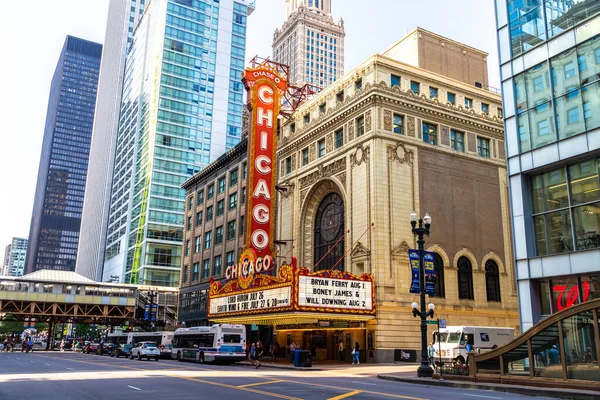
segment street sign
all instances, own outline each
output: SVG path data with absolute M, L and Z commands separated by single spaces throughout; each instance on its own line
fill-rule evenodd
M 441 329 L 445 329 L 446 327 L 446 319 L 439 319 L 439 328 Z
M 438 320 L 427 320 L 427 324 L 430 325 L 436 325 L 438 324 Z

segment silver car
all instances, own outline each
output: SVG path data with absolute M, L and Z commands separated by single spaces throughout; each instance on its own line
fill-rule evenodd
M 160 351 L 157 347 L 156 342 L 141 342 L 134 345 L 130 352 L 130 358 L 133 360 L 136 356 L 138 360 L 142 360 L 143 357 L 149 360 L 153 358 L 156 361 L 158 361 L 160 357 Z

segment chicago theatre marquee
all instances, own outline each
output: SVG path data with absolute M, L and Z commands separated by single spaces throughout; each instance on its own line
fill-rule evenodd
M 213 322 L 238 323 L 272 327 L 273 337 L 265 340 L 267 347 L 271 340 L 277 340 L 282 351 L 294 341 L 299 348 L 315 347 L 318 359 L 337 359 L 339 341 L 349 348 L 357 341 L 364 343 L 369 340 L 366 323 L 375 317 L 375 285 L 371 274 L 356 275 L 343 270 L 343 264 L 337 269 L 322 269 L 316 272 L 309 268 L 297 265 L 294 258 L 276 268 L 274 241 L 275 230 L 276 170 L 276 123 L 282 96 L 287 88 L 286 78 L 267 62 L 245 71 L 243 82 L 249 92 L 249 101 L 252 110 L 250 130 L 248 140 L 248 169 L 245 242 L 246 246 L 239 256 L 239 262 L 226 268 L 224 282 L 211 280 L 207 311 L 208 319 Z M 339 225 L 342 214 L 328 211 L 330 227 L 325 228 L 333 231 L 333 224 Z M 330 254 L 339 256 L 335 248 Z

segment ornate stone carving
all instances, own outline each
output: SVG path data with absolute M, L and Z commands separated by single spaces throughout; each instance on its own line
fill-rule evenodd
M 408 136 L 416 137 L 415 136 L 415 122 L 414 117 L 408 116 L 407 119 L 407 126 Z
M 393 127 L 392 122 L 392 112 L 389 110 L 384 110 L 383 125 L 383 129 L 387 131 L 392 131 Z
M 350 141 L 354 139 L 354 125 L 353 121 L 352 121 L 348 123 L 348 141 Z
M 365 132 L 370 132 L 372 128 L 371 112 L 370 110 L 366 112 L 365 117 Z
M 394 249 L 391 252 L 392 256 L 405 256 L 409 257 L 407 253 L 410 248 L 409 244 L 405 241 L 402 241 L 402 243 Z
M 362 164 L 363 162 L 367 162 L 370 161 L 370 150 L 369 146 L 367 146 L 363 148 L 362 144 L 359 144 L 356 148 L 355 152 L 350 155 L 351 166 L 358 166 Z
M 328 134 L 326 137 L 326 153 L 330 153 L 333 149 L 333 134 Z
M 329 164 L 324 166 L 320 165 L 316 171 L 304 177 L 300 178 L 300 187 L 303 188 L 312 184 L 324 177 L 329 177 L 334 175 L 339 172 L 346 170 L 346 161 L 343 157 Z
M 296 170 L 296 163 L 297 155 L 295 152 L 292 156 L 291 167 L 292 165 L 292 171 Z
M 280 192 L 283 198 L 287 198 L 291 196 L 293 196 L 295 186 L 294 184 L 290 184 L 284 187 L 288 190 L 284 190 Z
M 358 242 L 354 247 L 351 253 L 352 258 L 356 257 L 360 257 L 369 256 L 370 254 L 370 250 L 364 246 L 361 242 Z
M 300 191 L 300 204 L 303 204 L 305 198 L 308 192 L 308 189 L 305 189 Z
M 393 162 L 393 161 L 397 161 L 402 164 L 406 162 L 409 166 L 413 164 L 414 151 L 410 149 L 407 149 L 403 143 L 398 143 L 396 146 L 388 145 L 387 148 L 388 159 Z
M 346 187 L 346 172 L 343 172 L 337 176 L 343 186 Z
M 309 161 L 311 162 L 315 160 L 315 155 L 316 157 L 315 150 L 315 144 L 311 144 L 310 146 L 309 144 Z

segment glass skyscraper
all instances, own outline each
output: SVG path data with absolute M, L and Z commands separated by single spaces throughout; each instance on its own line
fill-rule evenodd
M 72 36 L 67 36 L 52 80 L 32 217 L 27 252 L 25 273 L 29 273 L 42 269 L 49 269 L 74 271 L 76 259 L 90 144 L 94 114 L 102 45 Z
M 153 0 L 148 5 L 133 33 L 133 40 L 129 48 L 126 60 L 116 146 L 102 281 L 118 279 L 122 281 L 165 286 L 177 286 L 179 282 L 184 214 L 185 191 L 179 185 L 240 141 L 241 136 L 243 87 L 240 80 L 245 63 L 246 19 L 251 10 L 245 0 L 198 1 L 194 0 Z
M 581 302 L 600 297 L 600 2 L 596 0 L 495 0 L 504 110 L 507 160 L 508 164 L 515 263 L 522 330 L 527 330 L 546 316 Z

